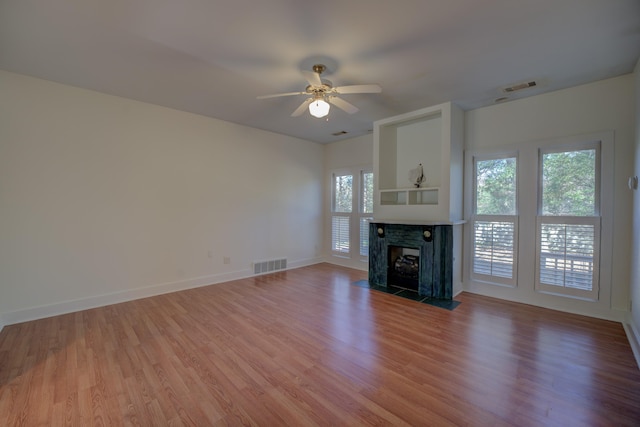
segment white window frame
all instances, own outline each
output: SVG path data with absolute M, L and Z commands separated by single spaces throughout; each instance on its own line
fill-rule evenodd
M 538 214 L 536 218 L 536 255 L 535 278 L 535 289 L 539 292 L 596 301 L 599 299 L 600 283 L 600 276 L 601 220 L 601 196 L 602 150 L 600 141 L 579 141 L 581 142 L 568 143 L 538 148 L 538 191 L 537 204 Z M 594 212 L 593 216 L 569 216 L 543 215 L 542 204 L 543 155 L 553 153 L 560 153 L 593 149 L 596 153 L 595 166 L 595 189 Z M 543 224 L 568 225 L 587 225 L 593 227 L 594 237 L 592 276 L 591 290 L 579 289 L 574 287 L 554 285 L 542 282 L 541 275 L 542 230 Z
M 365 213 L 363 197 L 364 193 L 364 173 L 373 173 L 373 169 L 371 165 L 365 166 L 358 166 L 331 171 L 330 177 L 330 184 L 331 188 L 330 197 L 330 218 L 329 225 L 330 231 L 329 242 L 331 255 L 335 257 L 359 260 L 364 262 L 368 262 L 368 252 L 365 256 L 360 253 L 362 232 L 361 234 L 361 219 L 372 219 L 373 213 Z M 352 184 L 352 207 L 351 212 L 335 212 L 335 191 L 336 177 L 350 175 L 353 177 Z M 348 218 L 349 224 L 349 251 L 338 251 L 333 248 L 333 217 L 339 217 Z M 367 223 L 366 242 L 368 246 L 368 225 Z
M 372 212 L 365 212 L 364 199 L 364 174 L 372 174 L 372 185 L 373 187 L 373 168 L 369 166 L 365 167 L 359 168 L 359 178 L 358 201 L 358 245 L 358 257 L 363 261 L 368 261 L 368 250 L 366 254 L 362 254 L 361 250 L 365 241 L 368 249 L 369 241 L 368 231 L 369 229 L 369 223 L 373 218 L 373 203 L 372 206 Z M 372 198 L 374 197 L 372 186 Z
M 471 159 L 472 165 L 472 208 L 470 224 L 471 226 L 471 242 L 470 246 L 471 252 L 469 271 L 472 279 L 481 282 L 489 284 L 511 287 L 517 287 L 518 269 L 518 235 L 519 229 L 518 212 L 519 190 L 518 182 L 519 180 L 519 159 L 517 150 L 508 152 L 499 152 L 492 154 L 473 155 Z M 477 162 L 480 161 L 504 159 L 515 158 L 516 164 L 516 179 L 515 186 L 516 190 L 515 213 L 510 215 L 485 215 L 477 214 Z M 477 222 L 508 222 L 513 224 L 514 233 L 512 245 L 513 249 L 512 255 L 513 261 L 512 268 L 512 276 L 509 278 L 503 276 L 479 273 L 474 270 L 475 254 L 475 230 Z
M 483 147 L 465 151 L 465 174 L 464 178 L 465 204 L 465 247 L 463 256 L 464 270 L 464 289 L 471 292 L 529 303 L 562 310 L 580 310 L 586 313 L 601 313 L 611 309 L 613 294 L 613 258 L 616 251 L 614 244 L 614 199 L 615 189 L 614 182 L 616 174 L 614 167 L 615 143 L 615 132 L 610 130 L 605 130 L 591 133 L 537 140 Z M 600 144 L 600 160 L 596 183 L 599 187 L 599 241 L 599 264 L 597 270 L 599 293 L 590 297 L 562 294 L 547 291 L 536 286 L 536 270 L 540 262 L 536 258 L 539 236 L 538 206 L 540 149 L 546 152 L 552 150 L 569 151 L 583 147 L 589 148 L 592 143 Z M 518 267 L 517 287 L 496 286 L 472 275 L 473 192 L 474 184 L 473 157 L 491 158 L 511 152 L 518 153 L 518 205 Z
M 331 216 L 330 227 L 331 231 L 330 238 L 330 248 L 331 252 L 334 256 L 349 257 L 351 252 L 353 249 L 353 240 L 352 236 L 353 232 L 352 217 L 354 212 L 354 208 L 357 209 L 357 204 L 354 204 L 353 200 L 355 192 L 356 181 L 357 177 L 349 170 L 342 170 L 340 171 L 334 171 L 331 175 Z M 352 176 L 352 189 L 351 212 L 336 212 L 336 181 L 338 177 L 342 177 L 345 176 Z M 346 219 L 349 228 L 348 237 L 348 250 L 336 250 L 334 247 L 334 228 L 333 226 L 334 218 L 339 218 Z

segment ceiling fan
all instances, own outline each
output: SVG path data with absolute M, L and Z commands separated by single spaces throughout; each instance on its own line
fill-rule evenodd
M 317 64 L 313 66 L 313 71 L 302 71 L 302 74 L 309 84 L 304 91 L 258 96 L 257 99 L 263 99 L 286 96 L 299 95 L 306 95 L 310 96 L 290 115 L 294 117 L 300 116 L 308 106 L 311 115 L 315 117 L 321 118 L 327 115 L 332 104 L 350 114 L 356 113 L 359 109 L 352 104 L 338 97 L 337 95 L 364 93 L 381 93 L 381 87 L 377 84 L 353 85 L 337 87 L 333 87 L 330 81 L 321 79 L 321 74 L 326 70 L 326 66 L 322 64 Z

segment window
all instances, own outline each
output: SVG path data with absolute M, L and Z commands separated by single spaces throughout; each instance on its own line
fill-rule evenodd
M 337 173 L 332 174 L 332 202 L 331 225 L 331 250 L 336 255 L 346 257 L 359 257 L 363 259 L 367 259 L 369 246 L 368 229 L 373 211 L 373 173 L 367 168 L 358 168 L 357 170 Z M 352 241 L 357 243 L 352 245 Z
M 595 304 L 604 309 L 610 308 L 613 273 L 614 169 L 614 134 L 611 130 L 584 135 L 577 135 L 541 141 L 527 141 L 507 146 L 469 151 L 465 154 L 465 214 L 468 219 L 465 230 L 464 272 L 468 289 L 475 292 L 496 295 L 558 307 L 567 303 L 556 298 L 572 298 L 582 300 L 571 302 L 588 311 Z
M 515 156 L 505 157 L 482 158 L 474 157 L 473 161 L 474 177 L 474 189 L 473 193 L 474 205 L 472 220 L 473 231 L 472 236 L 472 257 L 471 274 L 474 279 L 487 282 L 512 286 L 516 286 L 517 210 L 517 160 Z
M 537 221 L 536 288 L 540 291 L 575 296 L 594 300 L 598 298 L 598 281 L 600 228 L 599 169 L 600 157 L 598 144 L 588 144 L 578 149 L 566 151 L 558 150 L 540 150 L 538 213 Z
M 350 217 L 352 212 L 353 190 L 353 175 L 349 174 L 343 175 L 334 175 L 333 180 L 333 194 L 332 237 L 332 250 L 341 253 L 349 253 L 350 249 Z
M 361 171 L 361 180 L 362 184 L 361 188 L 360 207 L 360 219 L 359 217 L 360 228 L 359 245 L 361 257 L 368 257 L 369 247 L 369 223 L 373 218 L 373 173 L 369 171 Z

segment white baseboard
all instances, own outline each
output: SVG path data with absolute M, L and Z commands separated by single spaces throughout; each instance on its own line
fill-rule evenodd
M 639 369 L 640 369 L 640 334 L 633 321 L 629 315 L 627 321 L 623 322 L 623 326 L 630 344 L 632 351 Z
M 69 301 L 36 307 L 0 314 L 0 331 L 3 326 L 30 321 L 109 305 L 184 290 L 226 282 L 255 276 L 250 269 L 236 271 L 193 278 L 181 281 L 159 284 L 146 287 L 116 292 Z M 290 262 L 287 270 L 311 265 L 323 262 L 321 258 L 313 258 Z
M 325 262 L 323 258 L 321 257 L 313 257 L 315 258 L 310 258 L 294 261 L 289 261 L 287 270 L 291 269 L 304 267 L 321 263 Z
M 485 296 L 503 300 L 535 306 L 568 313 L 623 323 L 625 322 L 628 311 L 605 307 L 593 307 L 586 303 L 582 305 L 570 305 L 574 302 L 582 303 L 582 301 L 572 300 L 571 298 L 559 299 L 553 302 L 539 298 L 540 295 L 522 294 L 517 293 L 515 288 L 508 288 L 500 286 L 488 285 L 484 288 L 478 287 L 470 287 L 467 281 L 467 285 L 463 288 L 463 292 Z
M 364 271 L 368 271 L 368 261 L 354 260 L 349 258 L 332 255 L 327 255 L 329 256 L 324 257 L 323 262 L 344 267 L 351 268 Z

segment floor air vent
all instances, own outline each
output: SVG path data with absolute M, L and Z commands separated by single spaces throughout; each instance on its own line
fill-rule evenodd
M 253 263 L 254 269 L 254 274 L 260 274 L 286 269 L 287 265 L 287 258 L 272 260 L 264 261 L 257 261 Z

